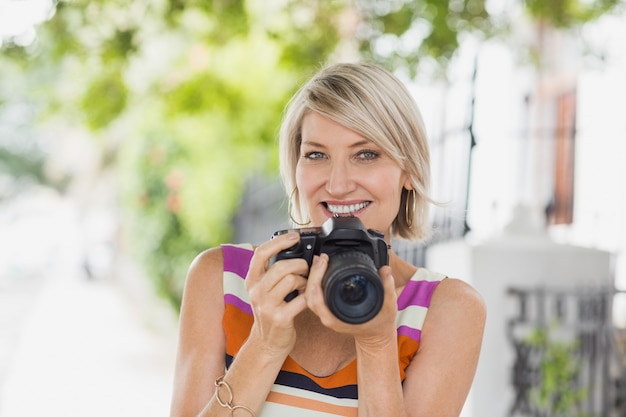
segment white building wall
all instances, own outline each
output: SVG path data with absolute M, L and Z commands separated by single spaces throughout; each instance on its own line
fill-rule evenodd
M 485 296 L 489 315 L 482 356 L 471 396 L 463 416 L 505 416 L 512 403 L 511 370 L 513 353 L 505 337 L 505 323 L 512 313 L 506 295 L 506 288 L 516 285 L 596 283 L 614 281 L 618 288 L 626 290 L 626 125 L 626 24 L 626 15 L 606 17 L 586 27 L 583 38 L 560 39 L 557 45 L 568 50 L 557 53 L 564 61 L 552 63 L 553 68 L 561 68 L 562 79 L 557 72 L 550 75 L 548 87 L 559 88 L 558 82 L 572 83 L 577 89 L 577 125 L 575 158 L 574 222 L 569 225 L 555 226 L 531 236 L 505 233 L 505 227 L 512 219 L 515 207 L 522 203 L 537 220 L 548 200 L 553 176 L 552 155 L 546 146 L 528 140 L 528 128 L 541 125 L 540 120 L 546 113 L 529 114 L 524 104 L 526 95 L 536 91 L 537 77 L 534 67 L 520 64 L 518 53 L 507 44 L 495 42 L 481 45 L 477 83 L 475 128 L 478 144 L 474 152 L 467 217 L 472 230 L 465 240 L 439 245 L 428 251 L 427 267 L 470 281 Z M 441 107 L 434 106 L 438 99 L 431 98 L 444 91 L 439 87 L 419 86 L 417 99 L 423 111 L 429 132 L 437 137 L 451 121 L 462 118 L 464 109 L 457 104 L 468 100 L 466 85 L 478 43 L 468 43 L 462 49 L 453 78 Z M 456 168 L 448 169 L 446 155 L 438 155 L 436 146 L 433 151 L 434 196 L 445 187 L 446 177 Z M 626 302 L 618 299 L 614 310 L 615 323 L 626 327 Z M 577 55 L 583 39 L 594 53 L 601 51 L 604 61 Z M 442 112 L 455 111 L 454 117 L 441 117 Z

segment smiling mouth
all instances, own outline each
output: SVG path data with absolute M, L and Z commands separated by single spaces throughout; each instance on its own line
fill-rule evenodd
M 371 203 L 368 201 L 356 204 L 340 205 L 324 203 L 328 211 L 335 216 L 351 216 L 368 206 Z

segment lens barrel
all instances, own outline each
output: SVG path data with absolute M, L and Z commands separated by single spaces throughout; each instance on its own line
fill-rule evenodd
M 322 282 L 326 304 L 332 313 L 342 321 L 352 324 L 359 324 L 367 322 L 377 315 L 382 307 L 384 296 L 384 289 L 376 267 L 371 257 L 360 251 L 344 251 L 332 254 L 329 258 L 329 265 Z

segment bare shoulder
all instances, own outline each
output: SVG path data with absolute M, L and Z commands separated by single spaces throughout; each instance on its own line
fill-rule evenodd
M 171 406 L 172 415 L 195 415 L 209 402 L 215 379 L 224 371 L 224 360 L 225 338 L 221 323 L 224 309 L 222 275 L 223 277 L 223 252 L 219 246 L 202 252 L 191 262 L 185 283 L 179 318 L 179 328 L 178 349 L 174 379 L 174 387 Z
M 482 297 L 471 285 L 459 279 L 447 278 L 442 280 L 435 290 L 423 325 L 418 352 L 407 369 L 407 375 L 404 385 L 406 410 L 412 410 L 412 416 L 459 416 L 468 393 L 475 373 L 481 348 L 483 332 L 486 318 L 486 308 Z
M 197 255 L 190 265 L 187 275 L 187 286 L 191 285 L 192 286 L 211 285 L 212 281 L 219 278 L 220 280 L 223 273 L 223 265 L 224 259 L 223 252 L 221 247 L 215 247 L 204 251 Z
M 204 251 L 197 255 L 191 263 L 187 273 L 183 295 L 181 310 L 189 309 L 190 304 L 196 305 L 199 304 L 204 306 L 206 301 L 223 295 L 223 286 L 222 282 L 224 257 L 221 247 L 215 247 Z
M 223 272 L 223 263 L 224 259 L 223 252 L 221 247 L 213 247 L 215 248 L 208 249 L 198 254 L 191 264 L 189 270 L 189 274 L 193 275 L 197 273 L 201 273 L 213 272 L 217 269 L 219 273 Z
M 424 333 L 432 335 L 441 332 L 449 332 L 460 334 L 471 333 L 473 338 L 481 339 L 486 319 L 486 305 L 478 291 L 465 281 L 454 278 L 445 278 L 437 287 L 433 294 L 424 325 Z M 427 338 L 424 337 L 426 343 Z
M 467 312 L 481 313 L 484 317 L 486 313 L 486 306 L 483 298 L 478 291 L 465 281 L 455 278 L 445 278 L 438 286 L 434 293 L 431 303 L 431 307 L 445 306 L 447 308 L 461 309 Z

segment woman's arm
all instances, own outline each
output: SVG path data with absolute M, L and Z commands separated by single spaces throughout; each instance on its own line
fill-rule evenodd
M 380 272 L 385 288 L 385 300 L 381 312 L 369 322 L 358 325 L 346 324 L 335 318 L 325 305 L 321 291 L 321 282 L 328 256 L 324 254 L 316 260 L 317 268 L 312 268 L 306 292 L 309 308 L 317 314 L 324 325 L 341 333 L 352 334 L 356 341 L 359 402 L 359 417 L 383 416 L 394 417 L 458 417 L 461 411 L 472 382 L 480 351 L 485 320 L 485 308 L 483 300 L 475 290 L 463 281 L 448 278 L 442 281 L 434 292 L 421 334 L 420 349 L 407 369 L 405 382 L 401 384 L 398 363 L 397 333 L 395 321 L 397 313 L 397 300 L 394 282 L 389 266 L 382 267 Z
M 385 266 L 380 269 L 380 274 L 383 282 L 385 296 L 382 309 L 373 319 L 365 323 L 355 325 L 342 322 L 333 315 L 325 304 L 321 287 L 322 276 L 325 271 L 328 260 L 327 254 L 323 254 L 315 261 L 309 277 L 306 295 L 309 308 L 317 314 L 324 325 L 340 333 L 349 334 L 354 337 L 357 360 L 358 406 L 358 417 L 403 417 L 405 408 L 398 364 L 398 353 L 396 323 L 397 309 L 397 299 L 394 279 L 389 266 Z
M 174 378 L 173 393 L 170 416 L 175 417 L 196 416 L 208 403 L 215 391 L 214 382 L 225 371 L 225 338 L 221 323 L 224 310 L 222 275 L 223 271 L 223 256 L 221 248 L 215 248 L 198 255 L 189 268 L 182 299 L 179 321 L 179 339 Z
M 389 267 L 383 267 L 380 271 L 385 288 L 385 300 L 383 308 L 372 321 L 369 332 L 359 333 L 355 338 L 355 342 L 357 357 L 357 368 L 359 399 L 359 417 L 374 417 L 378 416 L 399 417 L 404 417 L 404 402 L 398 362 L 398 351 L 396 321 L 397 311 L 397 298 L 394 281 Z
M 299 296 L 287 304 L 284 300 L 285 296 L 296 289 L 303 289 L 306 283 L 304 276 L 308 271 L 308 265 L 301 259 L 277 262 L 272 268 L 268 268 L 268 261 L 274 254 L 293 245 L 298 234 L 288 234 L 265 243 L 257 248 L 250 264 L 246 284 L 254 314 L 254 322 L 250 335 L 236 356 L 225 376 L 225 338 L 221 323 L 224 312 L 223 287 L 223 254 L 221 249 L 213 249 L 202 254 L 193 262 L 188 274 L 181 309 L 179 329 L 179 344 L 176 365 L 171 413 L 171 417 L 228 416 L 231 410 L 220 405 L 215 396 L 216 391 L 215 382 L 222 375 L 233 393 L 232 405 L 243 406 L 256 413 L 260 411 L 280 369 L 295 340 L 294 317 L 307 306 L 303 296 Z M 221 400 L 229 401 L 228 389 L 223 386 L 220 392 Z
M 410 417 L 458 417 L 461 411 L 472 383 L 480 352 L 486 315 L 486 309 L 481 296 L 470 286 L 461 280 L 447 278 L 440 283 L 435 291 L 422 329 L 420 347 L 418 352 L 407 369 L 404 385 L 404 400 L 406 408 L 406 415 Z

